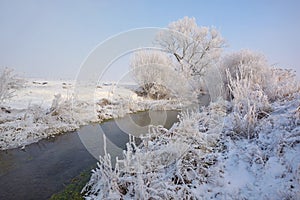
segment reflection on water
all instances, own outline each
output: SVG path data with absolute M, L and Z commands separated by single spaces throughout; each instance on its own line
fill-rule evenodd
M 83 144 L 87 149 L 94 157 L 95 159 L 99 159 L 99 155 L 104 155 L 104 151 L 103 146 L 104 143 L 103 138 L 103 133 L 107 139 L 106 145 L 109 152 L 112 158 L 113 164 L 115 163 L 115 158 L 117 155 L 120 159 L 123 154 L 123 149 L 126 149 L 126 144 L 129 139 L 129 134 L 135 136 L 138 143 L 139 136 L 147 133 L 149 125 L 164 125 L 164 127 L 169 128 L 174 124 L 174 122 L 178 121 L 177 117 L 178 113 L 177 111 L 151 111 L 147 112 L 141 112 L 139 113 L 126 115 L 125 117 L 113 120 L 108 121 L 100 125 L 98 124 L 90 126 L 87 126 L 78 131 L 78 134 Z
M 63 189 L 65 184 L 69 183 L 71 179 L 77 175 L 82 171 L 89 168 L 96 163 L 99 155 L 103 155 L 103 135 L 100 133 L 104 133 L 107 139 L 107 149 L 113 158 L 117 156 L 121 157 L 123 149 L 125 149 L 128 138 L 127 130 L 129 130 L 136 136 L 145 133 L 145 129 L 132 130 L 132 121 L 141 127 L 145 127 L 155 121 L 159 121 L 161 116 L 164 116 L 165 112 L 161 111 L 156 111 L 149 118 L 149 113 L 144 112 L 128 115 L 123 118 L 115 120 L 111 120 L 101 124 L 95 124 L 83 127 L 77 132 L 73 132 L 61 135 L 54 138 L 42 140 L 37 143 L 27 146 L 24 151 L 19 149 L 15 149 L 4 151 L 0 151 L 0 199 L 9 199 L 14 200 L 25 199 L 47 199 L 53 194 Z M 177 111 L 167 111 L 167 116 L 164 124 L 166 128 L 170 128 L 177 119 Z M 122 128 L 118 127 L 121 123 Z

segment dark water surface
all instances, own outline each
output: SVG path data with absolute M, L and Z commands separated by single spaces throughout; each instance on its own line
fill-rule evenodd
M 148 112 L 143 112 L 127 115 L 121 119 L 112 120 L 99 124 L 95 124 L 82 127 L 79 131 L 68 133 L 49 139 L 45 139 L 33 144 L 26 146 L 25 150 L 15 149 L 4 151 L 0 151 L 0 200 L 41 200 L 50 198 L 52 194 L 59 192 L 77 175 L 95 164 L 99 155 L 103 155 L 103 132 L 107 140 L 106 144 L 107 150 L 113 157 L 117 156 L 121 157 L 123 149 L 125 149 L 129 137 L 128 132 L 138 137 L 147 130 L 145 127 L 150 124 L 158 124 L 161 120 L 166 128 L 170 128 L 177 119 L 177 111 L 152 111 L 151 119 Z

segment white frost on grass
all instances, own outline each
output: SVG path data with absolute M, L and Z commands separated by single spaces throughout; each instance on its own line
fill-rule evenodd
M 288 100 L 275 102 L 270 104 L 271 109 L 270 113 L 257 121 L 254 128 L 255 134 L 250 138 L 245 135 L 232 134 L 232 129 L 226 124 L 233 124 L 232 103 L 221 101 L 212 104 L 200 113 L 187 113 L 182 115 L 179 123 L 175 125 L 169 130 L 159 127 L 153 127 L 143 141 L 142 145 L 136 146 L 132 141 L 129 145 L 122 160 L 117 159 L 117 166 L 113 169 L 110 163 L 110 158 L 108 154 L 100 158 L 98 168 L 94 170 L 90 181 L 83 190 L 88 200 L 97 199 L 300 199 L 300 134 L 299 107 L 300 97 L 299 93 Z M 227 123 L 222 127 L 220 121 Z
M 76 130 L 81 126 L 93 122 L 101 122 L 102 120 L 121 117 L 128 113 L 131 113 L 143 110 L 154 109 L 158 110 L 167 109 L 178 109 L 178 102 L 174 100 L 160 100 L 156 101 L 139 97 L 131 90 L 122 86 L 104 85 L 93 88 L 86 86 L 83 93 L 80 97 L 74 98 L 74 82 L 70 81 L 47 81 L 43 80 L 29 79 L 22 88 L 18 90 L 12 98 L 1 107 L 0 114 L 0 150 L 21 147 L 54 135 Z

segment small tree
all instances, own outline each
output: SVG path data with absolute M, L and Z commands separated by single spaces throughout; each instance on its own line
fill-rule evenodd
M 0 76 L 0 105 L 1 105 L 6 101 L 13 97 L 14 96 L 17 89 L 21 88 L 24 82 L 21 79 L 17 78 L 12 69 L 5 68 L 1 73 Z
M 221 36 L 219 32 L 214 28 L 204 27 L 199 27 L 196 22 L 195 18 L 184 17 L 184 18 L 174 22 L 170 23 L 168 27 L 169 30 L 163 31 L 158 35 L 157 40 L 158 44 L 164 49 L 171 54 L 174 55 L 175 60 L 179 63 L 176 68 L 177 71 L 182 72 L 187 76 L 202 76 L 205 74 L 205 70 L 212 64 L 218 61 L 220 57 L 224 44 L 224 40 Z
M 166 87 L 166 82 L 169 72 L 173 69 L 171 68 L 172 64 L 171 60 L 166 53 L 158 51 L 142 50 L 144 51 L 139 51 L 134 54 L 131 60 L 130 65 L 133 73 L 133 77 L 138 84 L 141 88 L 143 94 L 153 98 L 163 98 L 167 96 L 169 92 Z

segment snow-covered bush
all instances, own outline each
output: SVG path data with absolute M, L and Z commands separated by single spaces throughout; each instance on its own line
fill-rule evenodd
M 234 53 L 225 56 L 220 66 L 221 73 L 223 74 L 223 78 L 225 83 L 225 87 L 230 87 L 230 84 L 234 82 L 238 79 L 241 80 L 247 79 L 249 86 L 257 85 L 265 92 L 271 83 L 272 79 L 272 72 L 264 56 L 258 53 L 253 52 L 249 50 L 241 50 L 241 51 Z M 231 91 L 229 88 L 227 96 L 229 96 Z
M 70 99 L 63 99 L 59 94 L 54 97 L 51 108 L 46 108 L 40 105 L 36 104 L 29 104 L 27 108 L 23 110 L 11 109 L 9 113 L 1 113 L 0 124 L 0 150 L 4 149 L 13 148 L 24 146 L 31 143 L 39 141 L 40 139 L 48 137 L 56 134 L 60 134 L 65 132 L 72 131 L 79 128 L 79 125 L 82 124 L 80 116 L 75 116 L 79 113 L 73 111 Z
M 72 111 L 72 100 L 70 98 L 66 99 L 63 99 L 61 94 L 59 93 L 60 94 L 55 94 L 50 108 L 48 114 L 52 114 L 50 115 L 55 116 L 62 114 L 65 114 L 67 110 L 70 112 Z
M 158 51 L 142 50 L 144 51 L 139 51 L 134 54 L 131 60 L 130 66 L 131 66 L 133 77 L 140 87 L 142 91 L 139 94 L 155 99 L 159 99 L 166 98 L 170 97 L 170 90 L 166 87 L 166 83 L 168 75 L 169 74 L 174 72 L 171 67 L 172 63 L 170 59 L 165 52 Z
M 0 74 L 0 105 L 1 105 L 6 101 L 13 97 L 15 94 L 16 90 L 22 87 L 24 83 L 24 81 L 23 80 L 19 78 L 14 74 L 12 69 L 10 69 L 6 68 L 2 70 Z
M 143 141 L 140 146 L 136 146 L 133 139 L 127 145 L 127 151 L 124 151 L 124 158 L 121 160 L 117 159 L 114 170 L 111 163 L 109 154 L 105 154 L 105 156 L 100 158 L 97 169 L 93 171 L 93 174 L 90 181 L 84 189 L 86 193 L 86 199 L 188 199 L 195 199 L 199 195 L 197 192 L 197 185 L 208 184 L 216 181 L 211 177 L 219 173 L 217 168 L 213 165 L 217 163 L 217 154 L 222 151 L 223 146 L 219 142 L 220 136 L 219 132 L 222 128 L 222 124 L 219 120 L 224 116 L 224 105 L 216 103 L 210 108 L 212 112 L 209 116 L 207 110 L 201 113 L 195 112 L 188 112 L 180 116 L 180 123 L 168 130 L 160 126 L 156 127 L 150 127 L 148 136 L 143 137 Z
M 232 118 L 231 122 L 233 123 L 227 126 L 231 126 L 233 132 L 239 136 L 245 137 L 249 139 L 254 137 L 256 135 L 255 128 L 257 124 L 259 119 L 267 115 L 271 111 L 271 107 L 267 96 L 262 89 L 259 83 L 255 83 L 252 81 L 257 79 L 254 77 L 253 73 L 245 72 L 243 66 L 239 66 L 236 70 L 240 71 L 234 76 L 227 69 L 227 80 L 229 81 L 228 86 L 231 94 L 234 98 L 232 101 L 233 109 L 230 115 Z M 243 75 L 247 73 L 247 76 Z
M 295 74 L 290 70 L 277 69 L 270 66 L 267 61 L 265 57 L 261 54 L 247 50 L 241 50 L 241 51 L 234 53 L 225 56 L 220 66 L 220 70 L 223 77 L 225 88 L 227 88 L 227 98 L 232 97 L 231 89 L 230 89 L 232 81 L 239 80 L 247 79 L 248 83 L 251 87 L 259 87 L 262 91 L 268 98 L 268 100 L 273 101 L 284 98 L 287 96 L 291 95 L 299 90 L 299 83 L 296 78 Z M 232 79 L 231 83 L 229 79 Z
M 78 127 L 80 119 L 80 117 L 75 115 L 79 114 L 77 113 L 76 113 L 73 107 L 71 98 L 67 98 L 65 99 L 60 95 L 62 94 L 56 94 L 53 99 L 50 108 L 46 109 L 41 107 L 41 106 L 35 104 L 31 105 L 29 105 L 27 110 L 25 113 L 24 120 L 26 120 L 25 118 L 27 117 L 32 118 L 32 122 L 35 124 L 39 124 L 46 125 L 50 135 L 52 130 L 52 134 L 69 131 L 69 130 L 73 130 Z
M 130 66 L 131 66 L 133 77 L 136 81 L 140 87 L 136 92 L 141 96 L 145 96 L 155 100 L 162 99 L 169 99 L 174 97 L 186 99 L 187 98 L 191 98 L 193 91 L 189 84 L 189 82 L 183 74 L 179 72 L 174 70 L 172 61 L 165 52 L 158 51 L 142 50 L 144 51 L 139 51 L 134 54 L 131 60 Z
M 297 79 L 295 71 L 291 70 L 276 68 L 272 70 L 272 80 L 269 84 L 269 87 L 267 92 L 268 96 L 271 101 L 274 101 L 278 99 L 283 99 L 291 97 L 296 93 L 300 91 L 300 84 L 298 79 Z
M 224 58 L 221 68 L 225 85 L 228 91 L 227 96 L 231 97 L 233 107 L 233 111 L 230 115 L 231 123 L 227 125 L 231 128 L 233 135 L 240 137 L 252 138 L 256 136 L 257 132 L 256 128 L 260 119 L 268 115 L 272 110 L 269 102 L 271 102 L 291 96 L 296 92 L 299 91 L 299 84 L 293 74 L 288 70 L 284 70 L 274 69 L 269 66 L 265 58 L 260 54 L 252 52 L 248 50 L 244 50 L 232 54 Z

